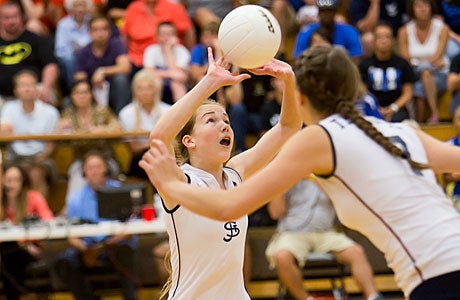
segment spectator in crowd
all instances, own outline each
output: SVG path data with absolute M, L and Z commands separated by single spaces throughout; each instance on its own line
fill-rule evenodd
M 460 4 L 458 1 L 446 0 L 436 0 L 437 8 L 440 9 L 440 14 L 445 22 L 449 29 L 449 37 L 447 45 L 446 54 L 449 59 L 453 59 L 453 57 L 460 53 Z
M 47 8 L 48 4 L 46 1 L 40 0 L 20 0 L 15 3 L 19 4 L 24 15 L 24 22 L 26 29 L 36 34 L 41 36 L 46 37 L 50 34 L 50 24 L 48 24 Z M 0 3 L 0 5 L 8 1 L 2 0 Z
M 104 97 L 97 99 L 99 103 L 104 105 L 108 104 L 112 111 L 118 114 L 121 109 L 130 102 L 131 98 L 130 89 L 130 80 L 129 75 L 131 71 L 131 66 L 125 45 L 120 39 L 115 37 L 111 38 L 110 20 L 105 16 L 101 15 L 97 15 L 92 17 L 89 23 L 89 32 L 92 40 L 91 43 L 79 50 L 76 54 L 76 72 L 74 76 L 74 80 L 80 80 L 84 79 L 89 80 L 96 91 L 104 88 L 105 82 L 109 83 L 108 94 L 108 99 Z
M 105 14 L 111 21 L 115 27 L 113 27 L 114 31 L 114 36 L 119 36 L 119 30 L 123 27 L 125 19 L 126 14 L 126 10 L 128 6 L 134 0 L 108 0 L 103 3 L 102 14 Z
M 384 22 L 391 25 L 393 33 L 397 33 L 399 29 L 404 23 L 406 15 L 406 0 L 365 0 L 361 1 L 357 0 L 350 0 L 349 15 L 351 25 L 356 26 L 359 31 L 363 33 L 370 33 L 374 31 L 375 26 L 382 22 Z
M 218 42 L 218 35 L 219 23 L 215 22 L 210 22 L 203 26 L 200 32 L 199 40 L 200 42 L 194 46 L 191 50 L 190 73 L 190 80 L 194 86 L 206 73 L 208 66 L 208 62 L 207 51 L 208 47 L 211 47 L 216 58 L 221 57 L 223 54 Z
M 38 99 L 38 87 L 37 76 L 33 71 L 27 70 L 21 70 L 13 77 L 14 85 L 14 92 L 17 98 L 16 100 L 12 100 L 3 105 L 0 116 L 0 133 L 3 135 L 47 134 L 53 132 L 57 124 L 59 117 L 59 112 L 55 107 Z M 28 172 L 31 182 L 32 188 L 42 193 L 46 199 L 48 195 L 49 183 L 52 183 L 56 176 L 56 166 L 54 160 L 50 157 L 54 149 L 54 143 L 34 140 L 28 140 L 26 141 L 16 141 L 8 145 L 6 156 L 6 161 L 10 163 L 16 163 L 22 165 Z
M 394 39 L 392 28 L 388 23 L 379 23 L 374 29 L 374 50 L 372 56 L 364 59 L 359 63 L 359 68 L 363 82 L 372 94 L 377 98 L 381 114 L 385 120 L 395 122 L 400 122 L 411 117 L 408 108 L 411 103 L 415 78 L 412 68 L 408 61 L 396 54 L 393 49 Z
M 186 47 L 179 43 L 176 30 L 173 23 L 169 22 L 163 22 L 158 25 L 157 32 L 157 43 L 151 45 L 146 48 L 144 54 L 143 65 L 145 69 L 155 74 L 162 82 L 162 89 L 163 93 L 162 100 L 167 103 L 172 104 L 185 95 L 188 89 L 188 85 L 190 57 L 190 52 Z
M 137 72 L 132 81 L 132 85 L 133 101 L 122 109 L 119 114 L 119 120 L 124 131 L 149 131 L 153 128 L 160 118 L 170 107 L 170 105 L 161 101 L 160 95 L 161 87 L 161 81 L 155 77 L 155 75 L 146 70 L 141 70 Z M 148 137 L 128 138 L 128 145 L 132 153 L 132 157 L 128 173 L 128 175 L 139 177 L 147 179 L 145 172 L 139 167 L 138 163 L 145 151 L 150 147 Z
M 24 16 L 21 11 L 21 8 L 17 2 L 7 2 L 0 7 L 0 48 L 3 49 L 0 56 L 0 66 L 2 70 L 0 73 L 0 95 L 5 98 L 13 99 L 13 86 L 12 77 L 19 71 L 27 68 L 32 70 L 39 76 L 40 85 L 38 98 L 48 103 L 55 104 L 56 100 L 55 97 L 54 88 L 59 76 L 59 71 L 57 61 L 53 54 L 51 43 L 46 39 L 35 34 L 25 29 L 23 21 Z
M 460 105 L 460 53 L 451 60 L 450 69 L 447 78 L 447 88 L 452 94 L 452 98 L 449 107 L 449 111 L 452 116 L 454 116 L 454 113 Z
M 132 75 L 142 68 L 144 52 L 148 46 L 157 42 L 156 36 L 157 32 L 157 28 L 160 23 L 168 21 L 174 24 L 180 41 L 187 49 L 191 49 L 195 44 L 196 40 L 194 27 L 190 18 L 185 8 L 181 3 L 177 3 L 171 0 L 142 0 L 132 2 L 127 8 L 124 26 L 121 31 L 123 37 L 127 43 L 129 56 L 133 67 Z
M 335 255 L 338 261 L 350 265 L 352 275 L 364 295 L 365 299 L 372 300 L 383 300 L 383 296 L 377 292 L 373 279 L 372 269 L 362 247 L 354 242 L 344 234 L 334 229 L 335 210 L 327 196 L 312 182 L 308 180 L 301 180 L 284 195 L 275 199 L 268 204 L 270 215 L 278 221 L 276 232 L 267 246 L 266 255 L 271 268 L 276 268 L 280 280 L 293 298 L 300 300 L 309 299 L 315 299 L 303 286 L 303 271 L 308 254 L 312 252 L 331 253 Z
M 313 23 L 317 23 L 319 21 L 318 16 L 318 12 L 319 12 L 318 8 L 316 4 L 316 0 L 307 0 L 303 1 L 300 2 L 302 2 L 302 6 L 295 10 L 297 11 L 296 15 L 296 19 L 300 27 L 301 28 L 302 28 L 309 25 Z
M 379 109 L 380 108 L 377 100 L 373 94 L 369 92 L 369 91 L 364 83 L 361 83 L 358 90 L 358 94 L 357 98 L 355 102 L 355 107 L 358 112 L 365 116 L 371 116 L 375 117 L 379 119 L 383 119 L 382 115 Z
M 129 300 L 138 299 L 136 289 L 137 279 L 135 269 L 135 250 L 137 243 L 137 238 L 130 235 L 119 234 L 111 236 L 97 236 L 78 238 L 67 238 L 71 247 L 59 254 L 54 266 L 57 275 L 69 288 L 76 300 L 87 300 L 96 299 L 93 291 L 83 272 L 96 266 L 97 262 L 113 265 L 120 278 L 120 283 L 124 299 Z M 109 178 L 107 165 L 104 157 L 96 152 L 88 152 L 83 161 L 83 168 L 87 183 L 82 189 L 74 192 L 70 197 L 67 206 L 67 218 L 77 218 L 96 223 L 102 221 L 98 214 L 98 207 L 95 189 L 102 187 L 120 187 L 121 183 Z
M 4 173 L 1 184 L 0 221 L 7 221 L 16 225 L 21 223 L 26 226 L 32 226 L 31 222 L 36 219 L 48 221 L 53 218 L 53 214 L 49 208 L 46 200 L 40 192 L 31 189 L 30 183 L 27 172 L 20 166 L 15 164 L 10 164 L 0 171 Z M 24 240 L 24 241 L 0 242 L 0 260 L 1 268 L 0 277 L 3 282 L 3 291 L 7 300 L 15 300 L 22 299 L 21 295 L 25 294 L 27 290 L 23 285 L 26 277 L 26 270 L 28 266 L 39 258 L 42 252 L 39 241 Z
M 373 39 L 373 32 L 376 25 L 380 22 L 385 22 L 392 26 L 392 32 L 397 33 L 399 29 L 403 24 L 406 16 L 405 12 L 406 10 L 406 0 L 350 0 L 349 15 L 350 23 L 357 28 L 361 35 L 361 40 L 363 48 L 363 56 L 366 57 L 372 55 L 374 42 Z
M 49 29 L 49 38 L 54 37 L 57 25 L 57 24 L 62 18 L 66 16 L 67 13 L 64 7 L 64 1 L 62 0 L 48 0 L 45 9 L 45 13 L 43 18 L 42 16 L 42 20 L 46 25 Z
M 319 27 L 323 27 L 326 28 L 332 38 L 333 45 L 341 45 L 346 49 L 355 62 L 359 62 L 358 61 L 363 52 L 358 31 L 354 27 L 347 24 L 339 23 L 334 20 L 338 8 L 338 4 L 337 0 L 324 1 L 322 0 L 317 0 L 317 4 L 319 11 L 319 23 L 314 23 L 301 29 L 297 36 L 294 48 L 293 56 L 296 58 L 306 49 L 310 47 L 311 34 Z
M 402 57 L 410 62 L 414 69 L 416 77 L 416 81 L 414 85 L 414 90 L 415 118 L 419 122 L 439 123 L 439 114 L 437 104 L 438 93 L 444 92 L 446 88 L 446 82 L 447 72 L 449 68 L 449 62 L 445 53 L 448 37 L 448 27 L 440 20 L 433 17 L 435 10 L 435 5 L 434 0 L 409 0 L 407 13 L 412 20 L 399 29 L 398 36 L 398 41 L 400 52 Z M 427 118 L 428 113 L 425 108 L 428 103 L 431 115 Z
M 106 133 L 120 131 L 122 129 L 117 118 L 109 108 L 105 106 L 98 105 L 93 96 L 89 82 L 82 80 L 74 82 L 70 90 L 71 105 L 64 110 L 56 127 L 56 132 L 61 133 Z M 105 158 L 112 175 L 115 176 L 119 173 L 120 169 L 113 150 L 110 143 L 106 140 L 102 139 L 93 139 L 89 140 L 77 140 L 68 142 L 74 151 L 73 160 L 69 167 L 68 172 L 67 200 L 76 190 L 80 190 L 86 184 L 86 180 L 83 175 L 83 169 L 82 162 L 84 155 L 88 152 L 95 150 L 99 151 Z
M 65 0 L 65 5 L 68 15 L 61 19 L 58 23 L 54 39 L 55 43 L 54 53 L 59 62 L 61 78 L 64 82 L 63 86 L 64 94 L 67 95 L 69 89 L 72 84 L 75 71 L 75 54 L 82 48 L 91 42 L 91 38 L 89 32 L 89 22 L 91 17 L 90 13 L 92 8 L 92 0 Z
M 187 11 L 193 22 L 195 23 L 199 30 L 202 30 L 207 24 L 212 23 L 220 23 L 222 20 L 237 4 L 235 0 L 184 0 L 182 1 L 187 9 Z

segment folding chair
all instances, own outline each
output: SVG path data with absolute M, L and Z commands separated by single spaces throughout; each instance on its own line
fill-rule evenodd
M 345 300 L 347 295 L 346 292 L 344 279 L 346 275 L 345 265 L 337 261 L 336 257 L 330 253 L 310 253 L 307 258 L 305 266 L 303 270 L 304 278 L 328 278 L 330 279 L 332 294 L 335 300 Z M 287 289 L 281 282 L 278 289 L 278 295 L 277 300 L 285 300 L 289 299 Z

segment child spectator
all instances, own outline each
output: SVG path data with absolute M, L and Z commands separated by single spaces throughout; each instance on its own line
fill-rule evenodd
M 145 69 L 153 73 L 162 80 L 162 87 L 163 93 L 162 100 L 167 103 L 172 104 L 182 97 L 188 91 L 188 72 L 190 61 L 190 53 L 186 47 L 179 43 L 176 30 L 173 23 L 169 22 L 163 22 L 158 25 L 157 34 L 157 43 L 147 47 L 144 53 L 143 65 Z

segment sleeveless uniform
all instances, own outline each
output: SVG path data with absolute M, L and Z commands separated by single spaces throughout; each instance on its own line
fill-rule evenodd
M 172 286 L 169 292 L 169 299 L 201 299 L 218 300 L 250 299 L 245 289 L 242 270 L 243 266 L 245 244 L 248 221 L 247 215 L 232 222 L 219 222 L 196 214 L 178 205 L 172 210 L 166 212 L 165 221 L 169 237 L 169 242 L 171 253 L 172 277 Z M 218 182 L 212 175 L 204 171 L 186 164 L 181 167 L 191 184 L 212 189 L 220 189 Z M 241 178 L 235 170 L 228 168 L 223 168 L 226 189 L 230 189 L 241 183 Z
M 317 177 L 317 182 L 333 202 L 340 220 L 345 225 L 362 233 L 379 249 L 384 253 L 388 264 L 394 270 L 396 282 L 408 297 L 412 290 L 425 280 L 460 269 L 460 217 L 437 183 L 433 171 L 429 169 L 420 171 L 411 168 L 405 160 L 394 157 L 369 137 L 354 124 L 338 115 L 332 115 L 319 123 L 326 131 L 330 137 L 334 156 L 334 170 L 329 177 Z M 406 125 L 398 123 L 390 123 L 372 118 L 367 118 L 382 133 L 407 152 L 414 161 L 426 163 L 427 159 L 425 151 L 415 131 Z

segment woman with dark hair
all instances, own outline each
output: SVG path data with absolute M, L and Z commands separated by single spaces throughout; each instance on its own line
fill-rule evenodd
M 54 216 L 49 208 L 45 198 L 37 191 L 30 189 L 30 181 L 26 171 L 21 167 L 17 165 L 11 165 L 6 167 L 3 174 L 2 193 L 2 198 L 0 213 L 0 220 L 10 222 L 14 224 L 22 223 L 26 224 L 29 218 L 34 219 L 51 220 Z M 2 242 L 0 244 L 0 256 L 1 278 L 3 282 L 3 287 L 7 300 L 19 300 L 21 295 L 26 293 L 27 291 L 22 285 L 24 281 L 26 269 L 30 263 L 34 261 L 40 256 L 41 252 L 40 246 L 37 241 L 29 241 Z
M 297 83 L 297 102 L 303 121 L 308 125 L 286 143 L 276 157 L 264 168 L 245 182 L 229 191 L 205 189 L 187 184 L 182 181 L 174 158 L 161 141 L 153 139 L 151 150 L 145 154 L 141 164 L 164 200 L 173 198 L 182 206 L 196 213 L 222 221 L 235 219 L 256 209 L 265 203 L 281 195 L 302 179 L 314 173 L 316 182 L 330 198 L 342 223 L 349 228 L 359 231 L 382 251 L 395 274 L 395 279 L 407 298 L 414 300 L 435 300 L 460 299 L 460 216 L 437 183 L 435 173 L 460 172 L 460 148 L 449 145 L 403 123 L 390 123 L 370 117 L 365 118 L 353 107 L 360 82 L 360 76 L 356 66 L 342 49 L 331 47 L 314 47 L 304 52 L 296 62 L 294 69 Z
M 112 112 L 109 107 L 98 105 L 93 96 L 90 83 L 85 80 L 78 80 L 73 83 L 70 89 L 71 106 L 65 109 L 62 113 L 56 129 L 57 133 L 102 133 L 122 130 L 117 118 Z M 91 140 L 76 140 L 71 143 L 74 153 L 74 160 L 70 166 L 68 173 L 69 179 L 67 193 L 68 195 L 84 186 L 85 182 L 82 172 L 82 158 L 89 150 L 98 150 L 105 156 L 108 161 L 109 168 L 112 174 L 117 174 L 119 171 L 119 166 L 112 148 L 107 146 L 107 141 L 102 139 L 93 139 Z

